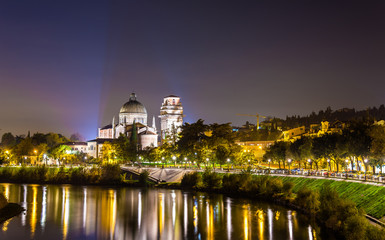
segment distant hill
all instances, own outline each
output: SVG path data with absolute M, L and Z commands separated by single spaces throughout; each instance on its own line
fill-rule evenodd
M 318 124 L 322 121 L 327 121 L 332 123 L 338 120 L 342 122 L 355 121 L 367 121 L 371 122 L 381 120 L 385 120 L 385 107 L 382 103 L 378 108 L 374 107 L 370 107 L 365 110 L 360 110 L 358 111 L 353 108 L 344 108 L 334 111 L 329 107 L 325 110 L 321 110 L 317 113 L 313 112 L 307 116 L 287 116 L 286 119 L 281 122 L 283 129 L 299 127 L 300 126 L 304 126 L 308 127 L 312 124 Z

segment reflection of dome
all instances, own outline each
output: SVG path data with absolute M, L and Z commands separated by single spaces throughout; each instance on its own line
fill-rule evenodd
M 130 100 L 124 104 L 120 110 L 120 113 L 138 113 L 147 114 L 146 108 L 145 108 L 143 104 L 142 104 L 136 100 L 136 94 L 134 93 L 133 92 L 130 96 Z

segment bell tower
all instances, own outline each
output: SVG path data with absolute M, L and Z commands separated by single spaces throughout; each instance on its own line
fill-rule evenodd
M 166 138 L 166 137 L 170 135 L 170 136 L 179 132 L 180 132 L 180 128 L 183 124 L 183 108 L 180 99 L 180 97 L 172 95 L 168 95 L 170 96 L 164 97 L 162 105 L 160 109 L 160 114 L 159 118 L 161 119 L 161 135 L 162 143 Z

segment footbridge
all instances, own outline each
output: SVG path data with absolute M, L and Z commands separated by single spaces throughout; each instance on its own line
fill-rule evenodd
M 143 171 L 147 171 L 149 174 L 149 181 L 157 183 L 162 182 L 181 182 L 182 179 L 184 175 L 192 170 L 187 169 L 159 168 L 139 167 L 121 166 L 122 171 L 126 172 L 132 175 L 139 176 Z

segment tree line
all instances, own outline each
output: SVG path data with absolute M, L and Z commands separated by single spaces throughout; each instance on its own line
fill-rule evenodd
M 376 167 L 382 169 L 384 163 L 385 151 L 385 126 L 380 124 L 369 124 L 365 122 L 352 122 L 348 127 L 339 132 L 330 133 L 315 137 L 302 137 L 293 141 L 286 142 L 284 141 L 277 141 L 267 149 L 264 158 L 265 162 L 269 160 L 276 163 L 285 168 L 289 159 L 300 168 L 312 168 L 317 169 L 321 168 L 338 171 L 343 170 L 350 165 L 350 169 L 358 171 L 366 171 L 360 166 L 371 166 L 373 173 L 376 173 Z

